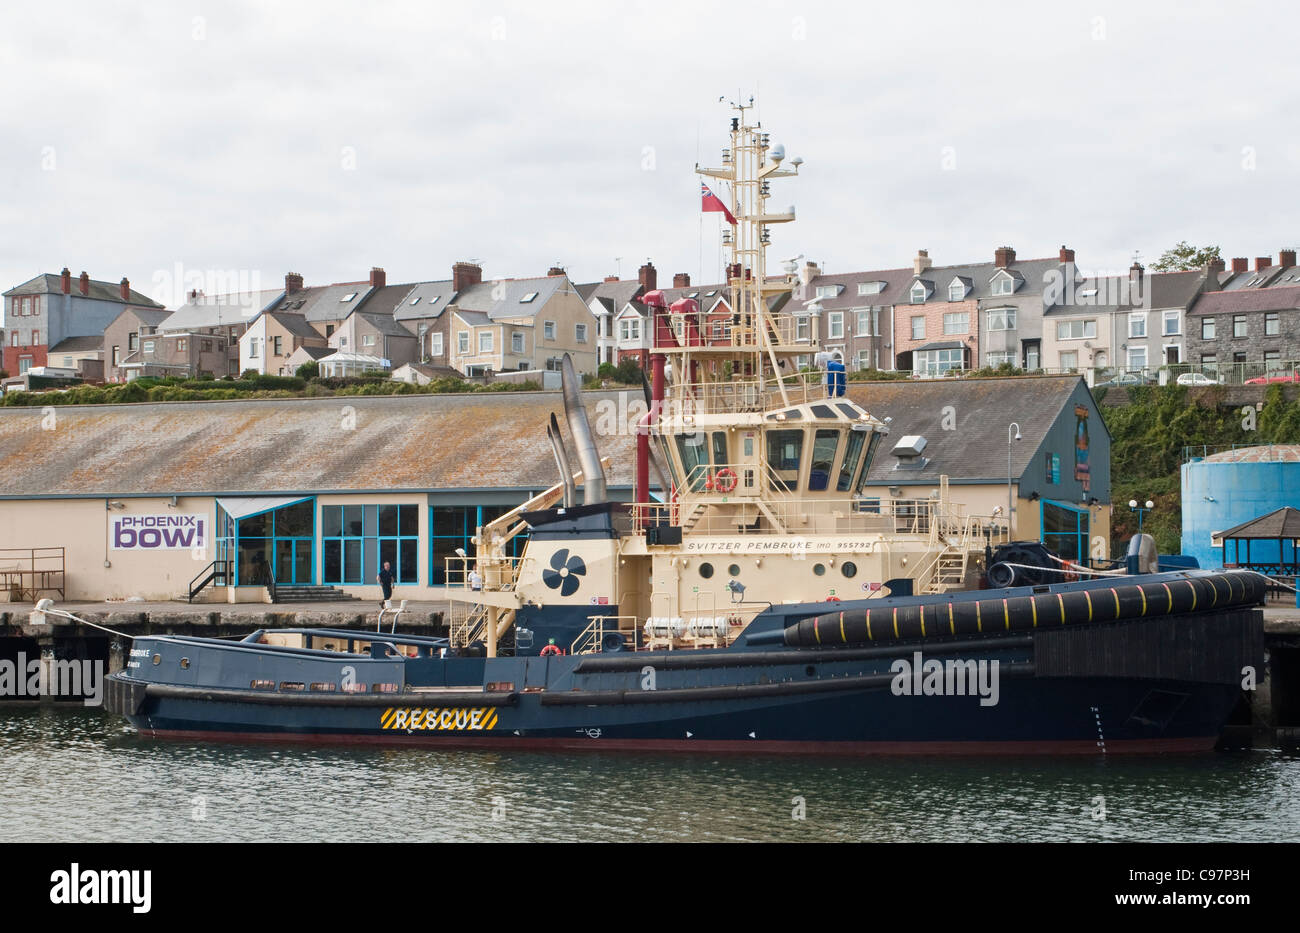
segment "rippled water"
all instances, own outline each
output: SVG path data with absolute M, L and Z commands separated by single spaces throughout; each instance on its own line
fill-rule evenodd
M 92 841 L 809 840 L 890 841 L 1005 840 L 1294 841 L 1300 839 L 1300 758 L 1272 752 L 1209 756 L 1093 759 L 800 758 L 312 748 L 162 742 L 137 738 L 123 722 L 100 711 L 19 709 L 0 709 L 0 841 Z M 1098 797 L 1104 797 L 1105 819 L 1093 819 Z M 805 819 L 792 818 L 802 797 Z

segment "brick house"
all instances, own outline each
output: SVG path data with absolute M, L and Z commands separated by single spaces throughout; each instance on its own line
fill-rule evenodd
M 66 266 L 60 274 L 42 274 L 3 293 L 5 318 L 5 341 L 0 367 L 16 376 L 32 367 L 49 365 L 49 347 L 57 345 L 67 338 L 102 335 L 107 327 L 126 307 L 159 310 L 163 306 L 131 288 L 126 277 L 117 284 L 91 279 L 84 270 L 75 281 Z
M 1188 313 L 1188 361 L 1194 369 L 1235 382 L 1277 371 L 1294 369 L 1300 357 L 1300 278 L 1283 279 L 1296 273 L 1273 273 L 1269 284 L 1207 291 L 1200 295 Z M 1291 264 L 1285 267 L 1294 269 L 1294 253 L 1290 253 Z
M 356 310 L 344 320 L 328 341 L 329 346 L 342 351 L 376 357 L 389 361 L 389 368 L 395 368 L 405 364 L 419 361 L 419 339 L 389 313 L 377 310 Z
M 912 268 L 835 274 L 822 273 L 816 265 L 809 263 L 792 300 L 796 306 L 815 299 L 823 309 L 820 332 L 823 349 L 840 353 L 849 370 L 894 369 L 894 306 L 905 299 L 914 275 Z
M 289 360 L 300 347 L 325 347 L 329 345 L 325 337 L 300 314 L 290 312 L 268 311 L 257 315 L 239 339 L 239 373 L 252 370 L 262 374 L 279 375 L 293 375 Z

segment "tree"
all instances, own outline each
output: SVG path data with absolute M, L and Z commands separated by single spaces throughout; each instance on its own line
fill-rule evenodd
M 1189 271 L 1203 268 L 1208 261 L 1221 259 L 1219 246 L 1194 247 L 1184 240 L 1179 242 L 1175 247 L 1167 250 L 1150 266 L 1153 272 Z
M 295 375 L 299 378 L 306 380 L 310 380 L 319 377 L 319 363 L 315 360 L 310 360 L 298 366 L 295 371 Z

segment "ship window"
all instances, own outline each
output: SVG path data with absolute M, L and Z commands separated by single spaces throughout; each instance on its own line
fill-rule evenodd
M 784 430 L 767 433 L 767 457 L 770 467 L 777 474 L 774 478 L 776 484 L 779 488 L 789 491 L 797 481 L 801 463 L 804 434 L 803 430 Z
M 676 439 L 685 477 L 684 484 L 693 490 L 701 489 L 705 480 L 708 466 L 708 452 L 702 433 L 678 434 Z
M 851 431 L 847 443 L 844 457 L 836 483 L 836 491 L 843 492 L 850 490 L 866 440 L 867 432 L 857 431 Z
M 845 415 L 851 419 L 857 419 L 861 413 L 856 407 L 848 403 L 837 403 L 836 407 Z
M 731 564 L 728 568 L 728 572 L 730 576 L 734 577 L 738 577 L 740 573 L 740 566 L 737 564 Z
M 870 443 L 869 443 L 858 483 L 859 492 L 866 488 L 869 471 L 881 439 L 883 435 L 878 432 L 872 432 Z
M 278 688 L 282 691 L 301 691 L 305 689 L 305 684 L 302 682 L 281 682 Z
M 371 692 L 376 693 L 395 693 L 399 692 L 399 685 L 395 683 L 375 683 L 371 685 Z
M 253 680 L 250 685 L 253 690 L 273 690 L 275 687 L 275 682 L 272 680 Z
M 314 682 L 310 684 L 309 689 L 314 692 L 337 692 L 337 685 L 331 682 Z
M 802 420 L 803 416 L 802 412 L 798 409 L 792 409 L 785 412 L 786 419 L 794 421 Z
M 700 565 L 699 569 L 699 573 L 702 578 L 707 579 L 711 578 L 714 573 L 714 568 L 711 563 L 705 562 Z
M 826 571 L 825 565 L 821 563 L 816 563 L 813 567 L 813 571 L 815 575 L 820 576 L 824 575 Z
M 820 418 L 834 418 L 836 417 L 832 409 L 826 405 L 814 405 L 811 409 L 813 416 Z
M 728 463 L 727 441 L 725 432 L 714 432 L 712 435 L 713 447 L 713 458 L 715 466 L 722 466 Z
M 845 578 L 852 578 L 856 576 L 857 572 L 857 567 L 855 563 L 851 561 L 846 561 L 841 566 L 841 572 Z
M 822 491 L 828 488 L 832 466 L 834 462 L 840 435 L 839 430 L 818 430 L 815 435 L 808 485 L 809 491 Z

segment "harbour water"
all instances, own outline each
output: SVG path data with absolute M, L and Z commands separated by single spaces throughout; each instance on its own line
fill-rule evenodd
M 120 720 L 97 710 L 19 708 L 0 708 L 0 756 L 6 775 L 0 790 L 0 842 L 213 841 L 1222 841 L 1300 841 L 1300 757 L 1272 751 L 1180 757 L 1059 759 L 874 758 L 848 759 L 367 749 L 164 742 L 139 738 Z

